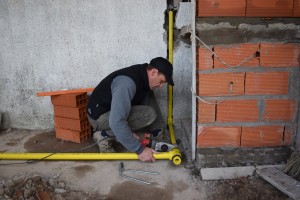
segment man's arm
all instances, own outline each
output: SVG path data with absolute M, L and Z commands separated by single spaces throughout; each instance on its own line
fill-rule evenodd
M 117 76 L 113 81 L 111 85 L 112 96 L 111 111 L 110 109 L 109 123 L 110 127 L 114 134 L 117 138 L 128 150 L 133 152 L 140 153 L 144 150 L 141 144 L 133 135 L 128 125 L 127 119 L 130 113 L 131 107 L 131 102 L 135 94 L 136 90 L 136 86 L 133 80 L 126 76 Z
M 141 144 L 139 140 L 135 138 L 128 125 L 127 120 L 130 113 L 131 107 L 131 102 L 135 94 L 136 90 L 136 86 L 133 80 L 126 76 L 117 76 L 113 81 L 111 86 L 112 96 L 112 100 L 111 109 L 110 113 L 109 120 L 110 127 L 117 138 L 127 149 L 138 154 L 138 158 L 142 161 L 151 161 L 152 163 L 156 159 L 153 157 L 153 153 L 159 153 L 154 150 L 150 148 L 144 147 Z

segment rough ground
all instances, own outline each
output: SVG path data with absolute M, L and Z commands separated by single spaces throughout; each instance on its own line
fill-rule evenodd
M 124 161 L 125 169 L 135 169 L 159 172 L 160 175 L 142 175 L 126 172 L 126 175 L 142 179 L 152 183 L 151 185 L 146 185 L 139 183 L 133 182 L 119 176 L 118 169 L 120 161 L 41 161 L 30 163 L 23 161 L 16 161 L 0 160 L 0 199 L 36 199 L 43 194 L 41 191 L 46 191 L 46 195 L 48 195 L 54 200 L 72 199 L 73 200 L 81 199 L 94 200 L 98 199 L 127 200 L 141 199 L 146 200 L 161 199 L 180 200 L 184 199 L 189 200 L 197 199 L 202 200 L 222 200 L 227 199 L 234 200 L 238 200 L 242 199 L 249 200 L 271 199 L 276 200 L 286 200 L 291 199 L 258 176 L 246 177 L 232 180 L 212 181 L 203 181 L 199 175 L 199 171 L 194 168 L 187 168 L 184 161 L 181 166 L 174 166 L 171 161 L 161 160 L 154 163 L 145 163 L 137 161 Z M 82 144 L 76 144 L 55 139 L 54 131 L 7 130 L 0 133 L 0 152 L 60 152 L 83 148 L 93 143 L 92 140 Z M 86 152 L 97 152 L 97 147 L 92 147 L 83 151 Z

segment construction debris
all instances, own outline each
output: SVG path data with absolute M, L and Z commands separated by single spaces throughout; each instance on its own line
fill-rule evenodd
M 288 158 L 287 164 L 283 172 L 290 176 L 291 177 L 299 181 L 300 181 L 300 153 L 298 152 L 293 152 L 289 159 Z
M 273 167 L 267 167 L 269 168 L 264 168 L 260 170 L 258 170 L 258 174 L 264 179 L 278 189 L 287 195 L 291 198 L 296 200 L 300 199 L 300 189 L 299 191 L 300 186 L 300 182 L 283 173 L 283 172 Z
M 83 199 L 87 200 L 98 199 L 104 199 L 104 197 L 101 197 L 96 194 L 88 194 L 83 192 L 75 191 L 70 190 L 66 183 L 59 179 L 59 175 L 55 175 L 51 177 L 43 177 L 39 175 L 33 174 L 20 173 L 9 179 L 0 178 L 0 199 L 6 200 L 10 199 L 14 199 L 16 200 L 20 199 L 33 200 L 39 199 L 40 200 L 54 200 L 77 199 Z

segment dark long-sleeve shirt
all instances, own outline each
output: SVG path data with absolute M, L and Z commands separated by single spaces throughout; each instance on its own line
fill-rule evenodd
M 134 81 L 128 76 L 121 75 L 114 78 L 111 85 L 112 97 L 111 107 L 109 119 L 109 125 L 112 131 L 120 143 L 121 143 L 130 151 L 135 152 L 139 154 L 143 151 L 144 148 L 138 140 L 134 137 L 132 132 L 128 125 L 127 120 L 130 113 L 131 107 L 131 102 L 136 92 L 136 85 Z

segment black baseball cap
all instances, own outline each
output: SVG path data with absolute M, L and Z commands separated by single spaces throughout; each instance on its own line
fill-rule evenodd
M 157 69 L 158 69 L 159 73 L 160 72 L 165 76 L 166 80 L 166 81 L 169 85 L 174 86 L 173 77 L 172 79 L 173 73 L 173 67 L 171 63 L 166 59 L 161 57 L 156 57 L 150 61 L 150 65 Z

